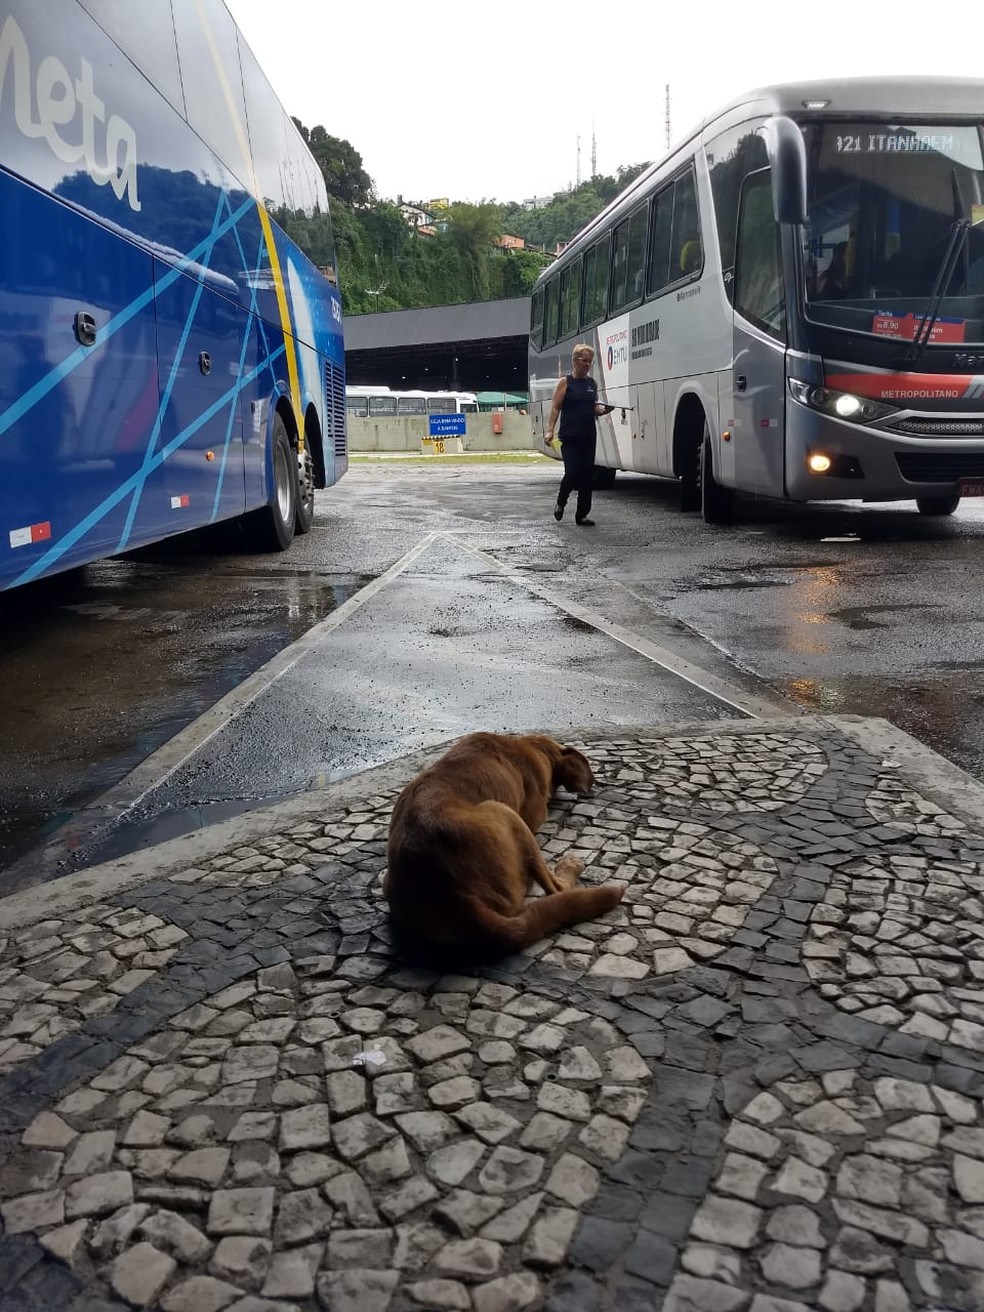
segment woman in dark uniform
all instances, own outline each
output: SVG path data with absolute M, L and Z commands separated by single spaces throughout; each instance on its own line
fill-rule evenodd
M 560 379 L 553 395 L 545 440 L 548 445 L 552 443 L 556 424 L 559 416 L 559 438 L 564 468 L 553 518 L 560 521 L 572 490 L 577 492 L 575 523 L 580 526 L 593 527 L 595 522 L 588 517 L 591 509 L 596 442 L 596 416 L 612 412 L 614 406 L 599 403 L 597 384 L 589 374 L 594 358 L 594 348 L 584 343 L 575 346 L 572 355 L 572 373 Z

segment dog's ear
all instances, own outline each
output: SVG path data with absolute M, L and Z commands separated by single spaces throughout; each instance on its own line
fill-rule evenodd
M 562 786 L 568 790 L 580 794 L 590 793 L 594 783 L 594 777 L 589 761 L 575 748 L 566 747 L 561 749 L 561 753 L 553 768 L 553 783 L 555 787 Z

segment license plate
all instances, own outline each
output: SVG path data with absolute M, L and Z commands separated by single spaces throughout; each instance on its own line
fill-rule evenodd
M 964 479 L 960 481 L 958 490 L 961 497 L 984 497 L 984 479 Z

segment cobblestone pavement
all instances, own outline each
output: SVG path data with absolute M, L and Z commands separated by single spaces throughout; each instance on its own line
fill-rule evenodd
M 366 775 L 360 799 L 330 802 L 316 818 L 271 821 L 266 835 L 40 920 L 24 915 L 0 943 L 0 1308 L 101 1312 L 132 1306 L 175 1312 L 360 1312 L 657 1309 L 680 1312 L 984 1310 L 984 825 L 960 802 L 842 722 L 806 720 L 584 737 L 600 783 L 592 799 L 558 796 L 540 838 L 549 858 L 572 850 L 587 862 L 586 880 L 626 879 L 622 906 L 494 966 L 448 971 L 393 944 L 379 890 L 389 809 L 405 777 Z

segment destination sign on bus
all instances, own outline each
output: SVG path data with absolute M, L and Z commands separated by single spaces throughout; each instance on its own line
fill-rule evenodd
M 954 138 L 952 134 L 917 134 L 909 132 L 896 133 L 863 133 L 838 135 L 835 140 L 835 153 L 860 153 L 864 154 L 897 153 L 909 154 L 935 152 L 946 153 L 954 150 Z

